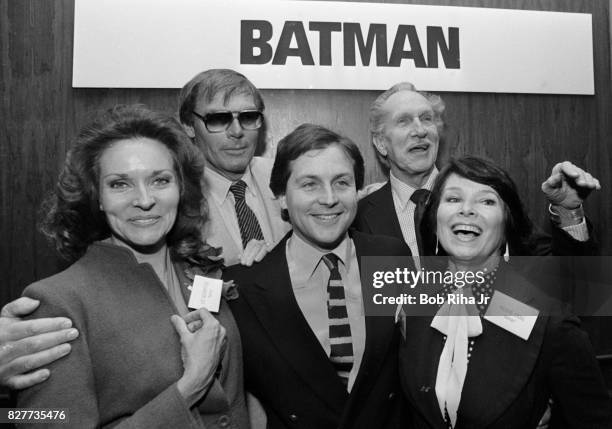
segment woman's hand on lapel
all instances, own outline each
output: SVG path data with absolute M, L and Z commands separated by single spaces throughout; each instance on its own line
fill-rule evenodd
M 226 332 L 217 320 L 205 309 L 200 309 L 187 314 L 184 319 L 177 315 L 171 316 L 171 321 L 180 338 L 181 344 L 181 353 L 184 369 L 183 376 L 177 381 L 177 387 L 180 393 L 191 407 L 204 396 L 212 384 L 216 372 L 220 364 L 227 345 Z

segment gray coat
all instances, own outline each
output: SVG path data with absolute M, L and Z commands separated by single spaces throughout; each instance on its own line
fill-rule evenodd
M 57 426 L 81 428 L 113 426 L 136 428 L 178 428 L 249 427 L 244 397 L 240 339 L 235 322 L 224 300 L 217 318 L 227 331 L 228 347 L 223 360 L 221 372 L 197 409 L 189 409 L 176 388 L 176 382 L 183 373 L 179 338 L 170 321 L 171 315 L 178 312 L 150 264 L 139 264 L 130 250 L 105 243 L 95 243 L 89 247 L 85 255 L 65 271 L 30 285 L 23 294 L 42 301 L 32 317 L 67 316 L 81 334 L 72 344 L 72 353 L 48 366 L 52 374 L 46 382 L 20 392 L 17 406 L 32 408 L 67 408 L 70 424 Z M 174 265 L 186 297 L 188 280 L 183 266 Z

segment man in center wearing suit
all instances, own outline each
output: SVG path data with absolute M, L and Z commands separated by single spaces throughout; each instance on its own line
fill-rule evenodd
M 404 428 L 405 405 L 401 398 L 398 383 L 397 354 L 398 334 L 393 317 L 364 317 L 363 296 L 367 295 L 360 279 L 360 257 L 368 255 L 409 256 L 409 250 L 401 240 L 349 231 L 357 210 L 357 191 L 363 186 L 364 174 L 363 160 L 355 143 L 322 127 L 306 124 L 297 128 L 279 143 L 270 186 L 280 201 L 284 216 L 291 222 L 293 229 L 261 262 L 251 267 L 238 266 L 229 268 L 223 276 L 238 284 L 239 298 L 230 302 L 242 337 L 246 388 L 260 400 L 266 410 L 269 428 Z

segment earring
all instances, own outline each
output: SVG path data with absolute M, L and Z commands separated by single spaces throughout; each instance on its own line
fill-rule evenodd
M 438 248 L 439 246 L 438 237 L 436 236 L 435 254 L 436 255 L 438 255 Z
M 503 256 L 505 262 L 509 262 L 510 256 L 509 251 L 509 247 L 507 242 L 505 248 L 505 252 Z

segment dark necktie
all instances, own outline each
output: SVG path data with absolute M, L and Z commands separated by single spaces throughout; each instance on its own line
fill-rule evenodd
M 243 249 L 251 239 L 263 240 L 263 235 L 259 224 L 255 215 L 246 203 L 245 198 L 246 183 L 240 180 L 230 185 L 230 191 L 234 196 L 236 213 L 241 235 Z
M 347 386 L 350 373 L 353 365 L 354 359 L 350 326 L 346 304 L 344 288 L 338 268 L 338 258 L 334 253 L 330 253 L 323 256 L 322 259 L 330 271 L 330 275 L 327 288 L 328 294 L 328 303 L 329 337 L 331 350 L 330 355 L 330 360 L 334 366 L 343 384 Z
M 410 200 L 415 203 L 416 206 L 414 214 L 414 225 L 417 242 L 418 247 L 420 255 L 426 255 L 428 254 L 425 248 L 424 249 L 425 244 L 422 235 L 421 227 L 426 206 L 428 200 L 431 193 L 429 190 L 423 189 L 418 189 L 411 195 Z

